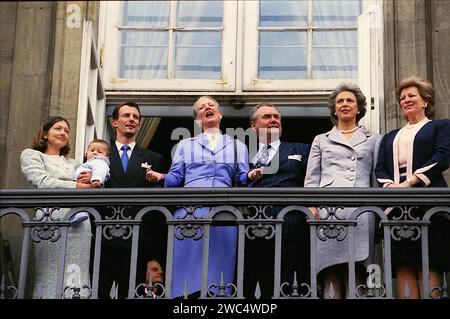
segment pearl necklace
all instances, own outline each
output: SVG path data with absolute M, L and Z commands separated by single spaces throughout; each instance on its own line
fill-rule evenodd
M 338 130 L 343 134 L 349 134 L 354 132 L 360 127 L 356 126 L 355 128 L 348 130 Z

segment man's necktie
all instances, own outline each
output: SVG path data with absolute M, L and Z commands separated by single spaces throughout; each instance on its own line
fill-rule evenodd
M 121 149 L 123 152 L 121 158 L 121 160 L 124 172 L 126 172 L 129 159 L 127 151 L 131 148 L 127 145 L 123 145 L 121 148 Z
M 259 156 L 256 163 L 256 167 L 267 166 L 269 162 L 269 150 L 271 149 L 271 145 L 269 144 L 268 144 L 263 147 L 262 151 Z

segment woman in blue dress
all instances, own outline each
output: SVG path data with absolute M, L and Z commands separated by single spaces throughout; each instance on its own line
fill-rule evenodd
M 179 143 L 175 152 L 170 170 L 166 175 L 151 170 L 147 171 L 147 179 L 154 182 L 164 181 L 165 187 L 231 187 L 235 184 L 246 184 L 248 171 L 248 153 L 245 144 L 227 135 L 221 134 L 220 123 L 222 116 L 218 102 L 209 96 L 202 96 L 195 103 L 193 109 L 195 121 L 202 128 L 202 133 L 192 138 L 183 139 Z M 179 239 L 175 237 L 172 277 L 172 296 L 177 297 L 184 295 L 187 281 L 188 293 L 197 295 L 201 288 L 203 238 L 199 240 L 188 238 Z M 222 272 L 225 285 L 233 282 L 235 269 L 237 245 L 237 228 L 233 226 L 212 226 L 210 230 L 210 240 L 208 278 L 208 285 L 220 283 Z M 210 213 L 211 207 L 203 207 L 195 209 L 194 218 L 204 218 Z M 185 218 L 187 212 L 183 207 L 174 211 L 174 218 Z

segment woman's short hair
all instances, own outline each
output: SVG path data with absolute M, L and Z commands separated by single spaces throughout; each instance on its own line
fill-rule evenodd
M 434 89 L 432 83 L 427 80 L 421 78 L 416 76 L 411 76 L 400 81 L 396 89 L 396 97 L 400 106 L 400 97 L 402 90 L 411 87 L 416 87 L 422 99 L 427 102 L 427 106 L 425 109 L 425 114 L 428 118 L 432 118 L 434 115 L 434 106 L 435 102 Z
M 50 129 L 55 123 L 63 121 L 67 124 L 70 129 L 70 125 L 66 119 L 62 117 L 58 116 L 52 116 L 43 122 L 41 127 L 35 136 L 33 141 L 32 148 L 36 150 L 40 151 L 44 153 L 48 146 L 48 140 L 44 136 L 48 133 Z M 64 147 L 60 149 L 60 155 L 67 156 L 70 151 L 69 140 Z
M 197 109 L 199 101 L 205 98 L 207 98 L 213 101 L 215 105 L 219 110 L 220 113 L 220 106 L 218 102 L 213 98 L 210 96 L 200 96 L 193 105 L 193 115 L 195 119 L 197 115 Z
M 345 91 L 352 92 L 355 96 L 357 101 L 357 105 L 359 114 L 356 115 L 356 122 L 357 122 L 366 115 L 366 97 L 362 92 L 358 85 L 350 82 L 343 82 L 338 85 L 332 92 L 329 96 L 328 100 L 328 104 L 330 111 L 330 115 L 333 119 L 338 120 L 337 116 L 335 114 L 335 100 L 337 95 Z

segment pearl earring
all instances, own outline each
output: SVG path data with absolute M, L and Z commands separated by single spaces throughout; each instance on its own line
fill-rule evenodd
M 360 111 L 358 111 L 357 114 L 360 114 Z

